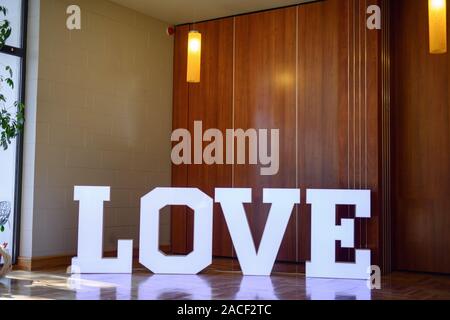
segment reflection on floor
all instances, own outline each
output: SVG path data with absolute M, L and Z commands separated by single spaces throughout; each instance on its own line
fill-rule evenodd
M 32 272 L 14 271 L 5 279 L 0 279 L 0 300 L 7 299 L 62 299 L 66 300 L 79 299 L 83 300 L 114 299 L 122 300 L 137 299 L 152 300 L 156 299 L 185 300 L 189 299 L 208 300 L 212 299 L 265 300 L 283 299 L 288 300 L 328 300 L 413 299 L 450 299 L 450 277 L 421 274 L 396 273 L 383 278 L 381 290 L 369 290 L 365 281 L 357 281 L 322 279 L 306 279 L 303 274 L 294 272 L 301 272 L 302 267 L 290 265 L 284 266 L 278 264 L 272 277 L 243 277 L 234 262 L 230 260 L 215 261 L 214 265 L 198 276 L 167 276 L 153 275 L 142 268 L 135 268 L 133 275 L 67 275 L 64 270 L 53 270 L 45 272 Z

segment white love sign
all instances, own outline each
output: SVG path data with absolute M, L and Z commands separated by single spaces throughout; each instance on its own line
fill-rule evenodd
M 156 188 L 141 199 L 140 244 L 139 262 L 156 274 L 197 274 L 212 263 L 213 209 L 214 200 L 199 189 L 191 188 Z M 355 205 L 357 218 L 370 218 L 370 190 L 307 190 L 307 203 L 312 205 L 312 233 L 311 261 L 306 263 L 306 277 L 317 278 L 367 279 L 371 276 L 367 271 L 370 266 L 370 250 L 356 250 L 356 263 L 336 263 L 335 241 L 340 240 L 343 247 L 354 248 L 354 219 L 343 219 L 340 226 L 336 225 L 336 205 Z M 258 251 L 254 243 L 244 208 L 244 203 L 250 203 L 252 198 L 252 189 L 218 188 L 215 193 L 215 202 L 220 203 L 244 275 L 263 276 L 270 276 L 290 218 L 296 204 L 300 204 L 300 189 L 263 189 L 263 203 L 272 204 Z M 132 273 L 132 240 L 118 242 L 118 257 L 114 259 L 102 259 L 103 209 L 104 202 L 109 201 L 110 187 L 75 187 L 75 200 L 80 202 L 78 245 L 78 257 L 72 259 L 72 269 L 85 273 Z M 163 254 L 159 249 L 159 218 L 161 209 L 173 205 L 186 205 L 194 211 L 194 238 L 193 251 L 185 256 L 172 256 Z

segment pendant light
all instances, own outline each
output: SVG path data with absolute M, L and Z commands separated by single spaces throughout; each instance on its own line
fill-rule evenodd
M 200 32 L 194 30 L 189 32 L 188 39 L 188 51 L 187 74 L 187 82 L 192 83 L 200 83 L 201 63 L 201 57 L 202 37 Z
M 441 54 L 447 52 L 447 23 L 446 0 L 429 0 L 429 27 L 430 49 L 430 53 L 435 54 Z

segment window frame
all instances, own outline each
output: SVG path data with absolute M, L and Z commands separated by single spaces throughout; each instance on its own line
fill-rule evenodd
M 20 228 L 22 203 L 22 181 L 23 159 L 23 153 L 24 131 L 23 131 L 16 138 L 15 180 L 14 193 L 14 203 L 13 236 L 13 243 L 12 254 L 13 264 L 17 264 L 17 260 L 20 250 Z M 22 0 L 21 13 L 21 36 L 20 38 L 21 48 L 5 45 L 0 51 L 1 53 L 14 56 L 20 58 L 21 69 L 18 86 L 19 90 L 19 100 L 25 104 L 25 92 L 26 70 L 26 56 L 27 34 L 28 12 L 28 0 Z

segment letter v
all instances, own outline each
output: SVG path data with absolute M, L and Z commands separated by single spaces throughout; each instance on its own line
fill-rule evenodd
M 244 275 L 265 276 L 269 276 L 271 272 L 290 218 L 295 204 L 300 204 L 300 190 L 296 189 L 263 189 L 263 202 L 272 204 L 260 244 L 259 248 L 257 253 L 253 240 L 243 204 L 246 203 L 251 203 L 252 193 L 252 189 L 223 189 L 219 188 L 215 190 L 215 201 L 221 204 L 229 231 Z

